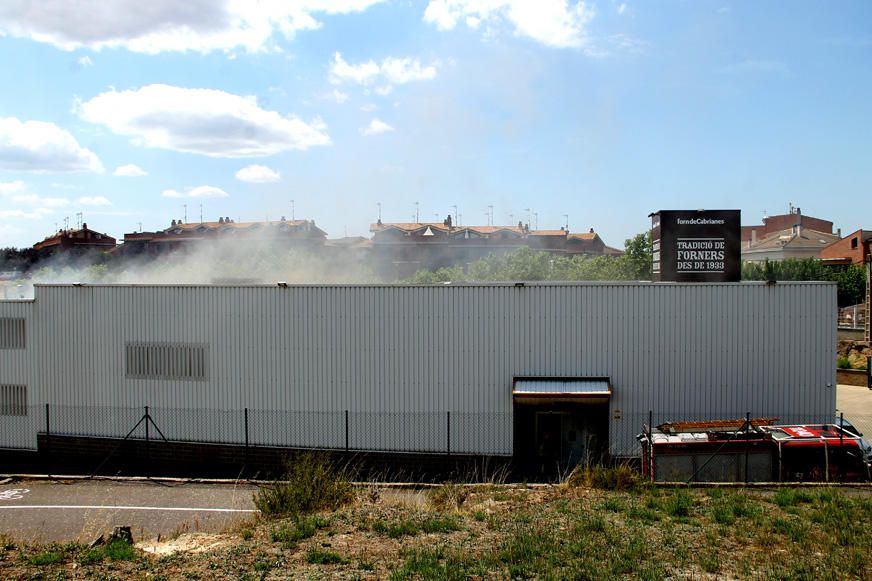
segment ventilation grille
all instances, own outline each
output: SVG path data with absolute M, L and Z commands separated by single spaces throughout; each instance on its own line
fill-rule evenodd
M 170 343 L 127 343 L 126 348 L 126 378 L 138 379 L 187 380 L 204 380 L 208 379 L 207 368 L 207 349 L 205 345 Z
M 0 416 L 27 416 L 27 388 L 23 385 L 0 385 Z
M 0 318 L 0 349 L 25 349 L 25 320 L 18 318 Z

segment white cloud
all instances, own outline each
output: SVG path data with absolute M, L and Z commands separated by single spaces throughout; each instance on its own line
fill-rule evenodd
M 20 181 L 8 182 L 0 182 L 0 195 L 6 195 L 20 192 L 24 191 L 26 187 L 24 182 L 19 180 Z
M 73 172 L 86 171 L 103 172 L 103 167 L 96 155 L 91 151 L 81 146 L 69 132 L 52 123 L 37 121 L 22 121 L 13 117 L 0 119 L 0 169 L 16 171 L 43 172 Z
M 280 179 L 280 173 L 273 170 L 268 167 L 261 165 L 250 165 L 241 169 L 235 173 L 235 177 L 241 181 L 251 183 L 265 183 L 278 182 Z
M 109 206 L 113 203 L 107 198 L 103 196 L 96 196 L 90 197 L 86 196 L 78 199 L 78 203 L 85 206 Z
M 384 0 L 269 0 L 254 2 L 246 0 L 115 0 L 108 2 L 104 0 L 41 0 L 36 8 L 30 0 L 4 0 L 0 5 L 0 33 L 51 44 L 66 51 L 84 47 L 96 50 L 121 47 L 136 52 L 154 54 L 164 51 L 193 51 L 205 53 L 214 50 L 232 51 L 238 49 L 254 52 L 275 49 L 274 36 L 279 35 L 291 40 L 297 31 L 319 29 L 323 24 L 317 19 L 321 15 L 346 14 L 363 11 Z
M 360 110 L 364 112 L 373 112 L 377 110 L 378 108 L 375 104 L 371 103 L 366 103 L 360 107 Z
M 334 89 L 332 92 L 325 95 L 326 98 L 334 101 L 338 104 L 342 104 L 346 102 L 350 97 L 348 94 L 338 90 L 339 89 Z
M 581 0 L 573 2 L 569 0 L 430 0 L 424 14 L 424 21 L 433 24 L 440 30 L 453 30 L 459 21 L 464 21 L 469 28 L 478 29 L 482 24 L 495 25 L 504 22 L 511 26 L 515 35 L 529 38 L 550 47 L 561 48 L 585 48 L 590 42 L 586 28 L 595 13 Z
M 168 198 L 222 198 L 229 197 L 229 194 L 223 190 L 217 187 L 204 185 L 192 188 L 190 188 L 184 192 L 169 189 L 163 191 L 161 195 Z
M 356 64 L 352 64 L 345 61 L 340 52 L 335 52 L 329 71 L 330 81 L 335 84 L 340 84 L 348 82 L 363 85 L 381 84 L 375 90 L 378 95 L 386 95 L 390 93 L 393 85 L 399 85 L 417 81 L 433 80 L 437 74 L 437 68 L 435 64 L 424 67 L 418 59 L 387 57 L 379 64 L 372 60 Z
M 393 132 L 394 128 L 388 124 L 378 119 L 372 119 L 368 126 L 360 129 L 360 133 L 365 136 L 369 136 L 381 134 L 388 132 Z
M 134 164 L 127 164 L 125 165 L 119 166 L 113 171 L 113 176 L 120 177 L 140 177 L 148 175 L 146 171 Z
M 621 3 L 617 8 L 617 12 L 619 15 L 623 15 L 627 8 L 626 3 Z
M 239 158 L 268 156 L 287 150 L 305 150 L 310 147 L 331 144 L 325 124 L 318 118 L 307 123 L 295 116 L 286 117 L 276 112 L 261 109 L 253 96 L 241 96 L 214 89 L 192 89 L 156 84 L 133 90 L 121 91 L 112 90 L 102 93 L 87 101 L 77 103 L 76 109 L 82 119 L 105 126 L 116 134 L 130 136 L 134 144 L 152 148 L 158 148 L 217 157 Z
M 82 68 L 93 66 L 93 63 L 94 64 L 92 60 L 89 56 L 86 55 L 81 57 L 76 61 Z

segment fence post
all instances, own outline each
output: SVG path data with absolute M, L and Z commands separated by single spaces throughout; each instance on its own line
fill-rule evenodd
M 150 476 L 150 446 L 149 427 L 150 421 L 149 406 L 145 406 L 144 410 L 146 415 L 144 416 L 145 422 L 145 430 L 146 452 L 146 464 L 147 476 Z
M 46 448 L 47 462 L 50 468 L 51 460 L 51 441 L 50 418 L 50 408 L 49 403 L 45 403 L 45 413 L 46 435 Z
M 450 411 L 447 411 L 447 433 L 446 431 L 447 437 L 447 455 L 450 456 L 451 454 L 451 430 Z
M 872 390 L 872 356 L 867 356 L 867 388 Z
M 839 455 L 841 459 L 839 463 L 840 467 L 840 478 L 843 482 L 844 480 L 845 460 L 846 456 L 844 446 L 844 438 L 843 440 L 844 432 L 844 413 L 840 411 L 839 438 Z
M 244 409 L 244 422 L 245 438 L 244 461 L 246 465 L 248 464 L 249 454 L 249 410 L 246 406 Z
M 654 457 L 653 434 L 653 410 L 649 410 L 648 419 L 648 431 L 649 463 L 648 472 L 649 470 L 649 477 L 652 482 L 654 481 Z
M 349 412 L 346 408 L 345 413 L 345 451 L 348 452 L 349 450 Z
M 749 466 L 749 454 L 750 440 L 749 436 L 750 426 L 750 412 L 746 412 L 746 416 L 745 429 L 746 435 L 745 456 L 744 469 L 745 483 L 749 483 L 749 476 L 748 472 Z

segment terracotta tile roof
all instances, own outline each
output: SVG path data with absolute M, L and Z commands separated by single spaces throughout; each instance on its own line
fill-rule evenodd
M 838 236 L 833 234 L 815 231 L 806 228 L 802 228 L 798 236 L 792 229 L 778 231 L 763 238 L 743 249 L 745 253 L 756 250 L 773 249 L 789 247 L 792 248 L 823 248 L 835 241 L 840 240 Z
M 557 230 L 531 230 L 528 234 L 531 236 L 554 236 L 565 237 L 567 234 L 567 232 L 561 229 Z
M 593 240 L 598 238 L 598 234 L 594 232 L 587 232 L 583 233 L 571 233 L 567 236 L 570 239 Z

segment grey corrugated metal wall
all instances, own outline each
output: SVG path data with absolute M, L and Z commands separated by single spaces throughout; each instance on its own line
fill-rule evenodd
M 610 376 L 613 389 L 609 422 L 610 450 L 617 455 L 636 451 L 634 437 L 652 409 L 661 417 L 697 419 L 753 414 L 802 419 L 832 415 L 835 405 L 836 286 L 822 283 L 730 284 L 583 283 L 463 286 L 326 286 L 254 287 L 186 286 L 38 286 L 28 347 L 33 353 L 34 404 L 52 404 L 54 430 L 123 436 L 141 414 L 141 406 L 152 405 L 158 426 L 171 438 L 240 443 L 244 439 L 242 409 L 250 408 L 250 442 L 271 445 L 344 447 L 346 409 L 349 413 L 351 448 L 408 451 L 445 451 L 450 411 L 451 451 L 504 455 L 512 454 L 512 379 L 516 376 Z M 149 341 L 208 344 L 209 376 L 205 382 L 125 379 L 124 344 Z
M 3 348 L 5 341 L 0 341 L 0 391 L 4 386 L 27 386 L 27 404 L 32 404 L 39 396 L 35 393 L 34 370 L 31 360 L 33 352 L 30 333 L 32 326 L 33 303 L 29 301 L 0 301 L 0 319 L 24 320 L 24 349 L 16 348 Z M 0 448 L 36 448 L 35 434 L 38 428 L 39 417 L 29 412 L 26 416 L 12 415 L 0 416 Z

